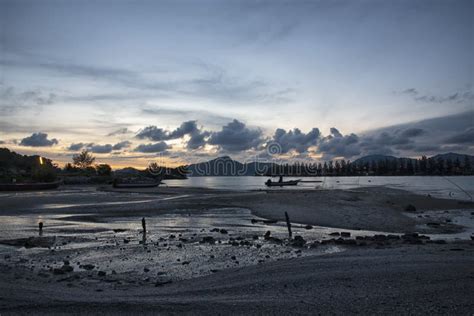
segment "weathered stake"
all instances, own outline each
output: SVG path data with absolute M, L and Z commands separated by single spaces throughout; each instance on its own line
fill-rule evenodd
M 285 213 L 286 221 L 289 235 L 289 239 L 293 238 L 292 237 L 291 224 L 288 213 L 286 211 Z
M 43 222 L 39 222 L 38 226 L 39 224 L 39 235 L 41 236 L 43 233 Z
M 144 245 L 146 241 L 146 221 L 144 217 L 142 219 L 143 236 L 142 239 Z

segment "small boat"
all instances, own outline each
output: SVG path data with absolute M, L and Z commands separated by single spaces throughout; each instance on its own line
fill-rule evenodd
M 54 182 L 50 182 L 28 183 L 10 183 L 6 184 L 4 183 L 0 183 L 0 191 L 21 191 L 42 190 L 49 190 L 58 188 L 61 182 L 62 181 L 58 181 Z
M 272 182 L 271 180 L 267 180 L 265 183 L 265 185 L 269 187 L 276 186 L 282 187 L 283 186 L 295 186 L 301 181 L 300 179 L 298 180 L 283 181 L 279 182 Z

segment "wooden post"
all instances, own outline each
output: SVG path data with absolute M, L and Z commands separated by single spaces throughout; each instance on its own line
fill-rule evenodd
M 143 236 L 142 240 L 143 242 L 144 245 L 146 241 L 146 221 L 144 217 L 142 219 Z
M 289 217 L 287 212 L 285 212 L 286 221 L 289 235 L 289 236 L 290 241 L 292 237 L 291 224 Z
M 43 233 L 43 222 L 39 222 L 38 226 L 39 224 L 39 235 L 41 236 Z

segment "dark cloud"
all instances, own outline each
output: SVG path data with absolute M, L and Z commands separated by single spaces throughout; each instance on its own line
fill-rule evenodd
M 40 147 L 49 147 L 58 144 L 58 140 L 53 138 L 54 139 L 48 139 L 48 135 L 49 134 L 40 132 L 38 133 L 34 133 L 30 136 L 23 138 L 20 143 L 21 146 Z
M 76 151 L 80 150 L 85 147 L 89 145 L 89 146 L 93 144 L 92 143 L 88 144 L 84 143 L 72 143 L 67 149 L 70 151 Z
M 143 144 L 138 145 L 134 150 L 135 152 L 150 153 L 161 153 L 166 151 L 166 150 L 171 148 L 172 147 L 162 141 L 157 143 Z
M 102 144 L 86 143 L 72 143 L 67 149 L 70 151 L 78 151 L 82 149 L 85 149 L 95 153 L 109 153 L 113 150 L 121 150 L 121 149 L 130 147 L 131 143 L 131 142 L 127 141 L 124 141 L 117 143 L 114 145 L 108 144 L 100 145 Z
M 294 150 L 299 153 L 302 153 L 307 151 L 309 147 L 316 145 L 320 136 L 320 132 L 318 128 L 313 128 L 310 132 L 306 133 L 301 132 L 301 130 L 297 128 L 287 131 L 278 127 L 273 135 L 272 142 L 279 145 L 281 153 L 286 153 L 292 150 Z
M 224 150 L 233 152 L 234 151 L 248 150 L 249 149 L 258 147 L 262 142 L 262 131 L 259 129 L 251 129 L 247 128 L 245 124 L 235 119 L 233 121 L 222 127 L 222 130 L 218 132 L 212 132 L 209 138 L 208 143 L 212 145 L 216 145 Z
M 445 139 L 444 142 L 447 144 L 467 144 L 474 145 L 474 127 L 471 127 L 460 133 L 457 133 Z
M 94 153 L 109 153 L 112 151 L 113 147 L 111 144 L 100 145 L 98 144 L 93 144 L 92 146 L 88 147 L 88 150 L 92 151 Z
M 201 147 L 205 145 L 206 139 L 210 134 L 209 132 L 203 131 L 197 126 L 197 122 L 194 120 L 188 121 L 182 123 L 179 127 L 172 131 L 167 131 L 161 128 L 154 126 L 149 126 L 140 131 L 137 135 L 137 138 L 142 139 L 146 138 L 155 141 L 162 141 L 182 138 L 187 135 L 191 136 L 186 146 L 190 149 L 196 149 Z
M 330 128 L 330 135 L 323 137 L 320 141 L 318 148 L 319 153 L 323 154 L 323 158 L 327 158 L 340 157 L 350 158 L 361 154 L 361 150 L 359 142 L 359 137 L 355 134 L 344 135 L 339 132 L 336 128 Z
M 197 132 L 199 132 L 196 121 L 186 121 L 188 122 L 183 122 L 178 128 L 170 133 L 169 134 L 168 139 L 174 139 L 181 138 L 186 135 L 189 134 L 193 134 Z
M 191 136 L 187 143 L 187 148 L 190 149 L 197 149 L 202 147 L 205 146 L 206 142 L 206 138 L 210 136 L 211 133 L 207 131 L 203 131 L 203 132 L 196 133 L 191 135 Z
M 130 147 L 131 143 L 130 141 L 124 141 L 117 143 L 114 145 L 113 145 L 112 149 L 115 150 L 119 150 Z
M 149 139 L 155 141 L 160 141 L 167 140 L 168 138 L 168 134 L 164 129 L 156 127 L 157 126 L 149 126 L 139 131 L 136 137 L 140 139 Z
M 409 128 L 407 129 L 402 131 L 401 134 L 402 137 L 412 138 L 413 137 L 417 137 L 425 133 L 425 132 L 423 129 L 419 128 Z

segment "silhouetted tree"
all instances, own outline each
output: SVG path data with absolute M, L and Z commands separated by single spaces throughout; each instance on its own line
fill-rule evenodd
M 91 167 L 95 160 L 95 156 L 94 158 L 87 150 L 83 150 L 81 153 L 73 156 L 73 164 L 79 168 L 82 169 L 86 169 L 89 167 Z

